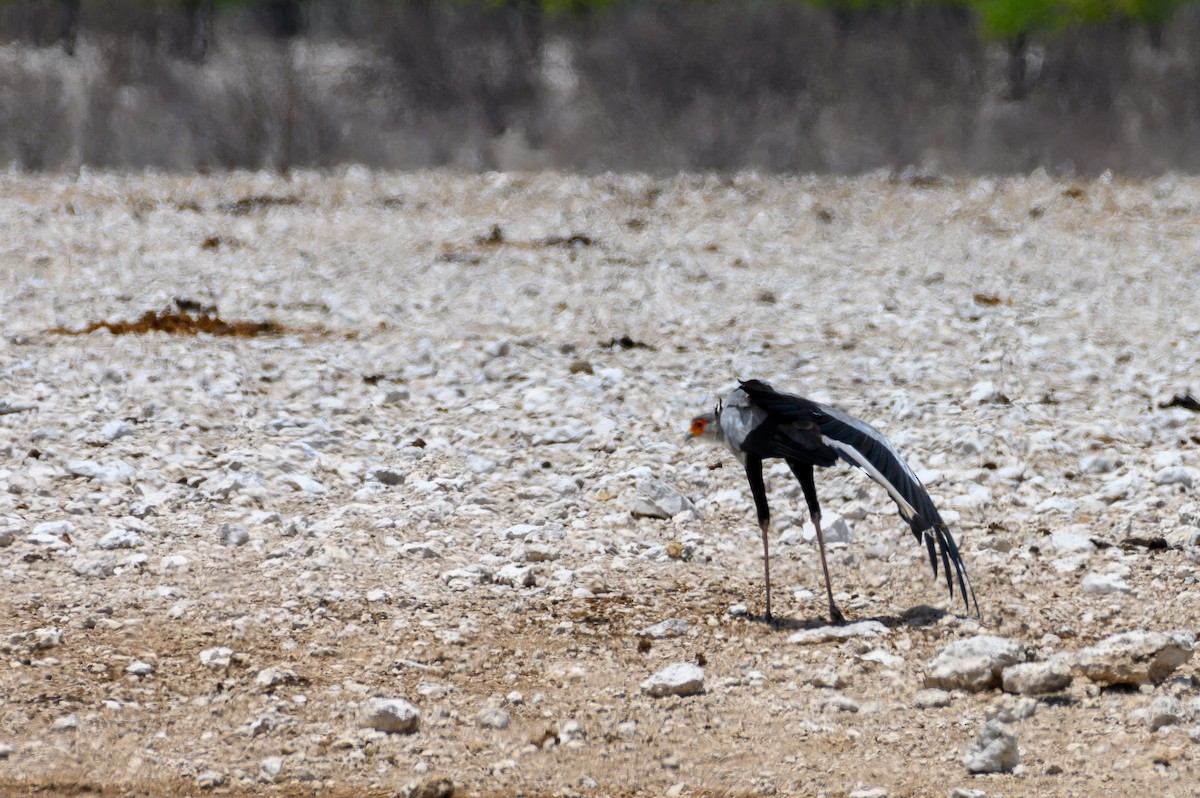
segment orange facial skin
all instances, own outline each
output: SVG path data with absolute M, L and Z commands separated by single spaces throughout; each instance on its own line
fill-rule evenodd
M 693 419 L 689 432 L 692 437 L 695 437 L 703 435 L 708 423 L 707 419 L 698 416 L 697 418 Z

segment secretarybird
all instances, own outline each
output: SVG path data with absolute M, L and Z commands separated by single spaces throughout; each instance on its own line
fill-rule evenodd
M 771 608 L 768 529 L 770 517 L 761 465 L 765 458 L 783 458 L 800 482 L 816 533 L 829 603 L 831 622 L 840 624 L 846 621 L 834 602 L 820 523 L 820 512 L 814 480 L 814 466 L 832 467 L 839 458 L 864 471 L 888 492 L 919 543 L 925 544 L 936 577 L 940 556 L 951 598 L 954 594 L 955 575 L 968 612 L 975 599 L 958 547 L 923 485 L 885 436 L 874 427 L 839 410 L 795 395 L 779 392 L 761 380 L 743 381 L 714 412 L 694 417 L 688 435 L 723 442 L 743 464 L 754 500 L 763 543 L 766 590 L 766 620 L 772 620 Z

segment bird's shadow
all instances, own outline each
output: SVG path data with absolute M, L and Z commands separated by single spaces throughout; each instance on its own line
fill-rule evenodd
M 952 614 L 946 610 L 922 604 L 911 608 L 898 615 L 879 615 L 847 618 L 845 625 L 863 621 L 876 621 L 889 628 L 895 628 L 903 626 L 912 627 L 926 627 L 935 625 L 943 618 Z M 749 620 L 764 624 L 779 631 L 800 631 L 839 625 L 830 622 L 827 616 L 816 618 L 782 617 L 776 614 L 769 620 L 763 614 L 752 614 L 747 616 Z

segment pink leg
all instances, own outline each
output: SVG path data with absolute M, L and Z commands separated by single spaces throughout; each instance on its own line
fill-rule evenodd
M 827 565 L 823 535 L 820 524 L 820 513 L 814 513 L 811 518 L 815 528 L 819 548 L 821 563 L 824 575 L 829 603 L 831 624 L 841 625 L 846 623 L 845 618 L 837 607 L 834 601 L 829 573 Z

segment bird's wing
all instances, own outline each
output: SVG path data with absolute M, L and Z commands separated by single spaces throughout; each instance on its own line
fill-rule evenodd
M 889 493 L 918 541 L 925 543 L 933 570 L 937 575 L 939 553 L 945 570 L 945 576 L 952 595 L 956 574 L 964 598 L 969 604 L 967 579 L 959 550 L 948 528 L 923 485 L 883 433 L 871 425 L 839 410 L 795 395 L 778 392 L 765 382 L 750 380 L 739 383 L 752 404 L 762 409 L 768 418 L 779 419 L 779 427 L 812 424 L 819 430 L 821 442 L 850 464 L 864 471 Z

